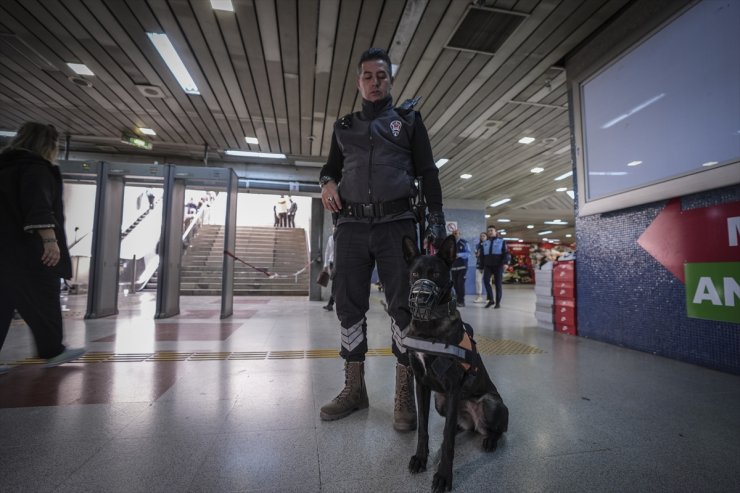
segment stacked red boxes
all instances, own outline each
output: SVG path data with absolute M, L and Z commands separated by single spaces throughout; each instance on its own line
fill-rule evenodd
M 564 333 L 571 335 L 577 335 L 576 312 L 575 267 L 575 260 L 561 261 L 556 262 L 553 271 L 553 291 L 554 305 L 553 309 L 554 331 Z

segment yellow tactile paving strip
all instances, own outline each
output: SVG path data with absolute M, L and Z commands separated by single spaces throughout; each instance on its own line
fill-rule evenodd
M 306 359 L 329 358 L 339 358 L 339 351 L 335 349 L 310 349 L 304 350 L 229 352 L 194 351 L 190 352 L 162 351 L 151 353 L 131 353 L 89 352 L 77 360 L 78 363 L 117 362 L 145 362 L 194 361 L 254 360 Z M 541 349 L 516 341 L 491 339 L 481 336 L 476 336 L 479 351 L 483 356 L 500 355 L 516 355 L 545 353 Z M 366 356 L 392 356 L 391 348 L 376 348 L 369 349 Z M 34 358 L 28 358 L 23 360 L 4 363 L 14 365 L 43 364 L 45 360 Z

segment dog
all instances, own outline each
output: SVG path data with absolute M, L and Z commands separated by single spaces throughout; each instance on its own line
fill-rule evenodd
M 440 462 L 433 478 L 432 489 L 434 493 L 452 490 L 455 433 L 463 430 L 476 431 L 484 436 L 482 447 L 487 453 L 495 450 L 499 440 L 508 427 L 508 410 L 486 370 L 476 349 L 471 327 L 463 322 L 455 305 L 450 274 L 450 268 L 457 255 L 455 236 L 447 236 L 436 255 L 420 255 L 414 240 L 403 237 L 403 254 L 408 265 L 411 288 L 409 299 L 412 321 L 402 342 L 409 352 L 410 364 L 414 375 L 418 410 L 418 435 L 416 453 L 411 458 L 408 466 L 411 473 L 415 474 L 426 470 L 428 455 L 428 426 L 431 392 L 435 391 L 435 409 L 445 420 Z

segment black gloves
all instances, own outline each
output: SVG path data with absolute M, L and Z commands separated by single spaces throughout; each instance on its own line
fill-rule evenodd
M 442 242 L 447 237 L 445 217 L 443 212 L 438 212 L 434 213 L 430 212 L 428 215 L 428 226 L 426 231 L 424 237 L 428 239 L 435 248 L 439 248 Z

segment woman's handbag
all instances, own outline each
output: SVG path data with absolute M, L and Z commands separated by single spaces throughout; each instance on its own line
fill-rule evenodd
M 330 279 L 330 275 L 327 269 L 323 269 L 320 273 L 317 278 L 316 283 L 324 287 L 327 287 Z

